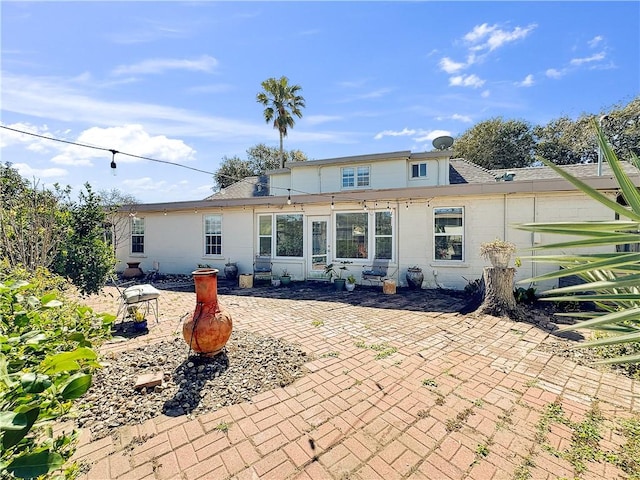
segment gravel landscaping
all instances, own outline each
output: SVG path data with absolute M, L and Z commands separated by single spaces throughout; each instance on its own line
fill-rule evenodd
M 241 331 L 234 331 L 223 352 L 212 358 L 191 354 L 185 341 L 180 337 L 116 354 L 109 353 L 101 359 L 105 366 L 94 374 L 92 389 L 78 402 L 80 413 L 76 420 L 79 427 L 90 428 L 92 439 L 104 438 L 120 426 L 138 424 L 162 414 L 173 416 L 202 414 L 245 401 L 259 393 L 288 385 L 305 374 L 304 364 L 311 359 L 296 346 L 277 339 Z M 163 377 L 162 385 L 148 388 L 134 389 L 136 379 L 142 374 L 160 372 Z

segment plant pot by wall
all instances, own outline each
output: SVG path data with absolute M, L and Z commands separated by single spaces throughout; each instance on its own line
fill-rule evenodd
M 232 262 L 227 264 L 226 264 L 224 269 L 225 277 L 226 279 L 231 280 L 235 280 L 238 276 L 238 268 L 236 263 Z
M 334 279 L 334 287 L 336 291 L 343 291 L 345 288 L 346 280 L 344 279 Z
M 424 276 L 420 268 L 412 267 L 407 270 L 406 274 L 406 278 L 409 288 L 414 289 L 420 289 L 424 280 Z
M 354 291 L 356 284 L 354 283 L 347 283 L 349 282 L 345 283 L 345 287 L 348 292 L 350 292 Z
M 291 282 L 291 277 L 289 276 L 282 276 L 281 275 L 280 280 L 283 286 L 284 285 L 289 285 Z

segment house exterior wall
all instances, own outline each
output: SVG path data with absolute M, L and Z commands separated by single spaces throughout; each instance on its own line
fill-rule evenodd
M 287 174 L 279 173 L 271 176 L 272 183 L 271 194 L 276 195 L 287 195 L 287 189 L 294 185 L 291 192 L 292 196 L 301 192 L 314 194 L 323 193 L 336 193 L 363 189 L 361 188 L 342 189 L 342 169 L 361 166 L 368 166 L 370 170 L 370 185 L 365 189 L 382 189 L 412 187 L 424 187 L 448 184 L 448 158 L 434 159 L 414 158 L 402 161 L 396 159 L 369 161 L 365 159 L 361 161 L 339 164 L 323 164 L 313 165 L 313 162 L 305 162 L 305 166 L 297 166 L 291 169 L 289 183 Z M 415 163 L 427 163 L 427 177 L 411 179 L 411 166 Z
M 610 220 L 614 217 L 609 210 L 579 192 L 551 192 L 547 193 L 492 194 L 412 199 L 401 199 L 388 203 L 393 213 L 394 245 L 390 270 L 400 286 L 406 286 L 405 272 L 411 266 L 421 266 L 425 278 L 423 286 L 461 289 L 470 281 L 480 277 L 487 262 L 479 256 L 480 244 L 498 238 L 514 242 L 519 247 L 516 256 L 530 255 L 526 248 L 536 244 L 562 241 L 561 237 L 534 234 L 514 229 L 513 224 L 532 222 Z M 295 205 L 216 208 L 208 211 L 149 212 L 136 214 L 145 218 L 145 253 L 133 256 L 130 252 L 130 234 L 121 239 L 118 251 L 119 270 L 125 269 L 125 262 L 139 261 L 143 270 L 151 269 L 154 262 L 158 262 L 162 273 L 188 274 L 200 264 L 206 264 L 222 270 L 227 259 L 237 262 L 240 273 L 252 273 L 253 260 L 258 251 L 258 219 L 260 215 L 302 214 L 303 220 L 304 256 L 273 258 L 273 273 L 278 276 L 285 267 L 297 281 L 310 278 L 308 263 L 311 218 L 327 219 L 329 223 L 329 243 L 333 253 L 335 242 L 335 214 L 342 212 L 362 212 L 362 206 L 355 202 L 337 202 L 331 210 L 330 200 L 325 203 Z M 461 207 L 464 212 L 463 234 L 464 256 L 462 261 L 434 259 L 434 208 Z M 222 214 L 222 254 L 213 256 L 204 255 L 204 214 Z M 522 266 L 517 269 L 516 279 L 521 280 L 549 271 L 555 267 L 523 261 Z M 361 270 L 372 262 L 373 253 L 369 249 L 369 258 L 354 260 L 347 268 L 360 280 Z M 535 286 L 540 290 L 554 286 L 553 282 Z M 387 200 L 378 205 L 378 211 L 387 210 Z M 368 213 L 368 219 L 374 215 L 373 207 Z M 598 251 L 609 251 L 603 247 Z

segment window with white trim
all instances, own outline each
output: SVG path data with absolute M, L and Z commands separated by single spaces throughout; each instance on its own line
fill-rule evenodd
M 427 163 L 425 162 L 421 162 L 419 163 L 415 163 L 411 164 L 411 178 L 423 178 L 427 177 Z
M 218 214 L 204 215 L 204 237 L 205 255 L 222 255 L 222 215 Z
M 138 254 L 144 253 L 144 241 L 145 227 L 144 218 L 132 217 L 131 222 L 131 253 Z
M 445 207 L 441 208 L 434 208 L 434 249 L 433 256 L 434 260 L 440 260 L 463 261 L 464 257 L 464 211 L 463 207 Z
M 358 188 L 370 186 L 370 166 L 359 166 L 357 167 L 346 167 L 342 168 L 342 188 Z
M 335 214 L 335 236 L 336 242 L 335 257 L 339 259 L 366 259 L 370 260 L 374 258 L 391 259 L 393 254 L 394 236 L 394 230 L 391 211 L 383 211 L 370 215 L 366 212 L 341 212 Z
M 303 227 L 303 214 L 277 214 L 273 215 L 259 215 L 258 247 L 260 256 L 271 256 L 274 251 L 276 257 L 303 257 L 303 240 L 304 236 Z

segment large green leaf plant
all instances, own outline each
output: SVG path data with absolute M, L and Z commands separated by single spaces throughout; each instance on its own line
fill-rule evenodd
M 614 247 L 625 244 L 640 243 L 640 194 L 636 186 L 628 175 L 598 125 L 594 122 L 598 143 L 604 159 L 609 165 L 617 181 L 626 206 L 617 202 L 548 161 L 541 160 L 548 166 L 584 193 L 619 215 L 620 220 L 600 221 L 537 223 L 519 224 L 516 228 L 528 231 L 573 236 L 573 240 L 542 245 L 532 250 L 558 250 L 600 247 L 611 247 L 611 253 L 599 253 L 538 255 L 522 258 L 536 262 L 557 265 L 560 269 L 526 280 L 521 283 L 537 282 L 577 275 L 584 283 L 550 290 L 543 293 L 543 300 L 558 302 L 590 302 L 595 308 L 583 309 L 579 312 L 562 314 L 577 319 L 574 324 L 563 327 L 560 331 L 587 329 L 599 331 L 595 339 L 581 343 L 577 347 L 594 347 L 617 346 L 640 342 L 640 253 L 620 251 Z M 640 354 L 629 354 L 604 359 L 596 362 L 602 364 L 640 363 Z M 639 158 L 632 153 L 631 162 L 639 168 Z
M 91 384 L 91 371 L 99 366 L 92 342 L 106 337 L 113 315 L 97 315 L 87 307 L 77 306 L 58 299 L 56 293 L 42 293 L 35 284 L 14 277 L 0 280 L 0 478 L 71 478 L 78 472 L 74 465 L 65 465 L 75 449 L 76 432 L 54 432 L 54 421 L 69 412 L 74 401 L 86 393 Z

